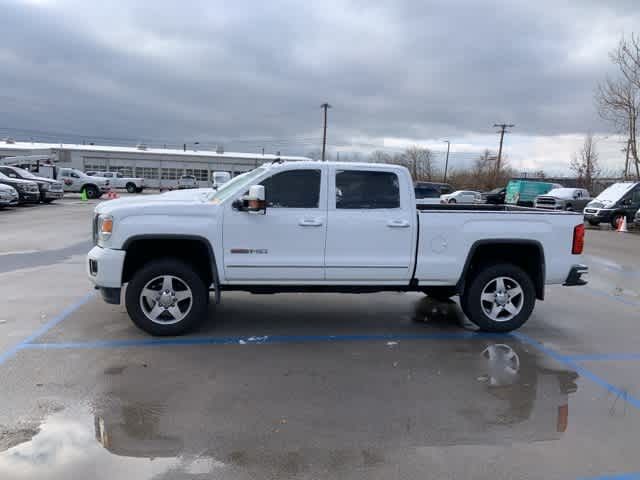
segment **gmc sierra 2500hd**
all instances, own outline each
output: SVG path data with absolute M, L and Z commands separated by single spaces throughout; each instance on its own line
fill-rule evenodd
M 126 309 L 136 326 L 153 335 L 177 335 L 197 326 L 206 316 L 211 290 L 217 303 L 225 290 L 241 290 L 256 293 L 295 292 L 335 292 L 420 291 L 435 297 L 446 298 L 459 294 L 462 310 L 483 331 L 504 332 L 519 328 L 531 315 L 536 299 L 543 300 L 545 284 L 583 285 L 587 267 L 580 263 L 584 238 L 584 227 L 581 215 L 568 212 L 551 212 L 512 206 L 478 205 L 416 205 L 411 176 L 406 168 L 395 165 L 303 161 L 265 165 L 235 178 L 216 191 L 195 190 L 193 196 L 160 195 L 114 200 L 97 205 L 93 222 L 95 247 L 88 253 L 87 275 L 108 303 L 119 304 L 124 284 Z

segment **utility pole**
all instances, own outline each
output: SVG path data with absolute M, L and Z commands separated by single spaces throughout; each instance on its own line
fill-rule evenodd
M 448 144 L 447 149 L 445 164 L 444 174 L 443 183 L 446 183 L 448 166 L 449 157 L 450 147 L 450 141 L 448 140 L 443 140 Z
M 505 132 L 508 133 L 507 129 L 516 126 L 513 124 L 507 124 L 501 123 L 503 124 L 494 124 L 494 128 L 500 128 L 500 139 L 498 155 L 496 162 L 495 175 L 496 173 L 496 178 L 500 170 L 503 142 Z
M 628 176 L 629 166 L 630 150 L 631 144 L 631 139 L 627 140 L 627 145 L 625 149 L 622 150 L 626 153 L 625 164 L 623 178 L 625 180 L 627 180 Z
M 321 107 L 324 111 L 324 121 L 323 134 L 322 155 L 322 161 L 325 161 L 326 142 L 327 122 L 327 110 L 332 106 L 326 102 L 321 105 Z

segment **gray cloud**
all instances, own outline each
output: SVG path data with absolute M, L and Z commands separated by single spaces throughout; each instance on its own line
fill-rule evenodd
M 418 139 L 492 132 L 491 124 L 502 120 L 517 123 L 519 132 L 532 135 L 554 135 L 602 128 L 593 109 L 593 89 L 609 68 L 607 54 L 621 33 L 640 20 L 640 5 L 630 0 L 609 7 L 600 2 L 528 2 L 424 1 L 412 0 L 382 2 L 375 7 L 364 1 L 295 2 L 282 0 L 267 2 L 155 1 L 144 4 L 116 0 L 101 5 L 80 1 L 56 2 L 1 2 L 0 73 L 0 126 L 110 137 L 175 141 L 223 139 L 240 146 L 264 143 L 290 151 L 303 151 L 318 143 L 321 125 L 320 102 L 332 102 L 330 137 L 336 143 L 348 143 L 353 138 L 401 137 Z

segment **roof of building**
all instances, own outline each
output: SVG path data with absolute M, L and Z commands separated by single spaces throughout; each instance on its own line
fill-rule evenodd
M 278 158 L 288 161 L 298 161 L 309 160 L 309 157 L 267 154 L 253 153 L 231 152 L 217 153 L 216 151 L 202 150 L 193 150 L 154 148 L 147 147 L 143 148 L 138 147 L 72 144 L 54 143 L 26 142 L 12 142 L 0 141 L 0 151 L 5 150 L 26 150 L 24 151 L 53 149 L 60 150 L 111 153 L 125 153 L 159 155 L 182 156 L 216 158 L 236 158 L 257 160 L 272 161 Z

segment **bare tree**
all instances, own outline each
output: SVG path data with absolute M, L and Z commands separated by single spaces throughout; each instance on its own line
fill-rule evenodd
M 370 156 L 370 161 L 374 163 L 390 163 L 391 161 L 391 155 L 385 152 L 380 150 L 375 150 L 377 151 L 372 152 Z
M 434 172 L 433 152 L 429 149 L 412 146 L 405 151 L 403 155 L 408 166 L 408 167 L 412 173 L 414 180 L 432 180 Z
M 596 102 L 600 116 L 614 125 L 617 131 L 627 136 L 627 157 L 624 176 L 628 176 L 629 162 L 634 164 L 636 177 L 640 178 L 640 160 L 638 156 L 637 133 L 638 117 L 640 113 L 640 38 L 632 33 L 631 38 L 621 38 L 618 45 L 610 54 L 611 61 L 617 67 L 618 73 L 616 78 L 606 78 L 598 87 L 596 91 Z
M 585 137 L 581 150 L 574 155 L 570 163 L 570 169 L 577 175 L 579 184 L 590 191 L 593 190 L 594 181 L 600 173 L 600 169 L 598 163 L 598 155 L 595 141 L 592 134 L 588 133 Z

